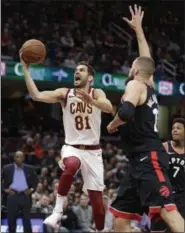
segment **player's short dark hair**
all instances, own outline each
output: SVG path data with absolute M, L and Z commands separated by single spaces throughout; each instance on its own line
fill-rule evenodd
M 89 63 L 85 61 L 82 61 L 78 63 L 77 66 L 82 65 L 87 66 L 88 70 L 88 73 L 92 76 L 94 77 L 95 75 L 95 70 Z
M 179 123 L 183 125 L 185 129 L 185 119 L 181 118 L 176 118 L 173 120 L 173 124 L 172 125 L 176 124 L 174 123 Z
M 153 59 L 149 57 L 143 56 L 141 56 L 136 59 L 136 63 L 139 67 L 139 69 L 141 73 L 144 77 L 149 77 L 153 75 L 155 70 L 155 63 Z

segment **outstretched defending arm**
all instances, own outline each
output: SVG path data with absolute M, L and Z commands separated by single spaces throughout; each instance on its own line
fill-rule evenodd
M 67 88 L 63 88 L 57 89 L 53 91 L 45 91 L 41 92 L 39 91 L 31 77 L 31 76 L 28 70 L 28 66 L 22 59 L 20 53 L 20 57 L 22 65 L 25 78 L 26 85 L 30 95 L 31 96 L 33 100 L 41 102 L 50 103 L 55 103 L 60 102 L 65 99 L 66 94 L 67 92 Z
M 137 38 L 139 50 L 139 54 L 140 56 L 144 56 L 151 57 L 151 55 L 149 47 L 144 34 L 142 26 L 142 22 L 144 14 L 144 11 L 141 10 L 141 6 L 138 7 L 135 3 L 134 8 L 134 10 L 130 5 L 129 8 L 130 12 L 132 17 L 130 21 L 129 19 L 124 17 L 123 20 L 128 23 L 129 26 L 135 31 Z
M 129 120 L 133 118 L 135 112 L 135 108 L 137 105 L 140 99 L 141 94 L 143 90 L 143 86 L 137 81 L 136 80 L 132 80 L 127 84 L 124 96 L 124 99 L 122 103 L 118 109 L 118 111 L 114 119 L 113 120 L 107 127 L 108 132 L 111 133 L 115 132 L 119 126 L 125 123 Z

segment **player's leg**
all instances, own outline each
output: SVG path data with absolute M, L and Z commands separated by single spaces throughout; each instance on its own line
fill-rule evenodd
M 151 220 L 151 233 L 162 233 L 166 232 L 166 231 L 168 228 L 167 224 L 162 220 L 164 219 L 160 219 L 162 218 L 157 214 L 158 215 L 154 215 Z
M 132 228 L 131 223 L 132 220 L 136 220 L 137 222 L 141 222 L 143 213 L 143 211 L 138 193 L 138 187 L 137 180 L 133 177 L 134 173 L 131 166 L 129 170 L 127 171 L 127 175 L 121 183 L 119 188 L 118 191 L 116 199 L 115 199 L 110 208 L 110 212 L 113 214 L 114 218 L 114 231 L 117 232 L 132 232 Z
M 78 151 L 76 151 L 76 149 L 72 147 L 64 146 L 63 151 L 62 149 L 63 159 L 63 166 L 64 170 L 61 175 L 59 183 L 58 191 L 56 199 L 56 203 L 53 212 L 53 214 L 49 216 L 49 217 L 45 219 L 44 223 L 53 227 L 55 227 L 57 223 L 61 219 L 63 210 L 63 205 L 67 197 L 67 195 L 70 189 L 75 175 L 79 169 L 81 165 L 80 157 L 78 156 L 77 158 Z M 74 157 L 73 155 L 74 153 Z
M 105 211 L 103 203 L 102 191 L 88 190 L 88 192 L 92 208 L 93 216 L 94 221 L 96 226 L 96 229 L 101 231 L 102 230 L 104 229 L 105 215 Z
M 94 150 L 90 151 L 83 151 L 82 161 L 81 172 L 83 177 L 84 183 L 84 188 L 83 186 L 84 191 L 88 191 L 89 196 L 91 203 L 93 214 L 93 218 L 95 222 L 96 228 L 98 230 L 103 230 L 104 228 L 105 216 L 105 212 L 104 208 L 102 191 L 104 190 L 104 170 L 103 165 L 102 154 L 101 150 Z
M 184 228 L 185 223 L 184 220 L 177 209 L 176 210 L 168 211 L 168 209 L 166 208 L 162 208 L 161 211 L 160 215 L 163 220 L 167 223 L 172 232 L 185 232 L 185 226 Z
M 65 167 L 63 172 L 61 174 L 60 181 L 59 179 L 58 193 L 57 195 L 55 209 L 54 207 L 55 212 L 61 213 L 63 206 L 63 204 L 70 189 L 75 175 L 79 169 L 81 164 L 80 159 L 75 156 L 70 156 L 66 158 L 65 157 L 63 163 Z
M 172 190 L 171 186 L 166 170 L 166 165 L 168 162 L 167 156 L 169 156 L 164 152 L 155 152 L 155 151 L 149 154 L 144 154 L 142 155 L 148 158 L 140 162 L 137 170 L 138 174 L 142 174 L 141 178 L 140 187 L 140 198 L 143 206 L 149 207 L 149 214 L 152 220 L 153 217 L 157 215 L 163 219 L 171 230 L 173 232 L 181 232 L 184 228 L 184 222 L 182 218 L 176 209 L 172 195 Z
M 151 227 L 152 233 L 155 232 L 163 232 L 167 233 L 171 232 L 169 228 L 165 222 L 160 218 L 156 216 L 152 220 Z M 179 192 L 181 193 L 175 193 L 173 196 L 173 197 L 175 201 L 175 203 L 179 212 L 184 219 L 185 219 L 185 203 L 184 198 L 185 196 L 183 192 Z
M 131 224 L 131 220 L 135 220 L 139 222 L 142 220 L 142 213 L 141 209 L 140 200 L 137 194 L 137 187 L 134 180 L 130 178 L 126 180 L 120 185 L 117 196 L 115 200 L 112 204 L 110 208 L 110 210 L 114 217 L 114 231 L 117 232 L 132 232 Z

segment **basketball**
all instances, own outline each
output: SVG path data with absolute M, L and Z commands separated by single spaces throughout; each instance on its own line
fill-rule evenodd
M 40 41 L 35 39 L 31 39 L 31 40 L 26 41 L 23 45 L 21 49 L 22 55 L 22 57 L 23 61 L 29 64 L 38 64 L 42 62 L 45 59 L 46 55 L 46 48 L 44 44 Z

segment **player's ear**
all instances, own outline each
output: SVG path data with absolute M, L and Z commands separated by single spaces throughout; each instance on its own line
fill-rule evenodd
M 134 71 L 134 75 L 138 75 L 139 73 L 139 69 L 135 68 Z
M 89 83 L 90 82 L 93 82 L 94 78 L 91 74 L 88 78 Z

